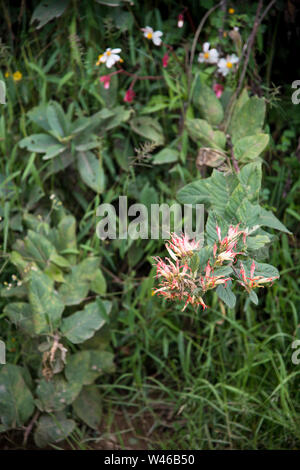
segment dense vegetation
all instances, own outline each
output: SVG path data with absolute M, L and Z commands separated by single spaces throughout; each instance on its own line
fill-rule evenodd
M 204 0 L 182 3 L 171 0 L 161 2 L 116 0 L 22 2 L 18 7 L 3 1 L 0 50 L 0 152 L 0 209 L 1 289 L 0 338 L 6 344 L 6 364 L 0 366 L 0 447 L 20 447 L 188 449 L 292 449 L 300 447 L 300 401 L 298 360 L 292 360 L 292 342 L 300 338 L 299 229 L 300 104 L 292 101 L 292 83 L 300 77 L 299 66 L 291 76 L 287 66 L 293 59 L 293 46 L 299 38 L 297 2 L 236 2 Z M 129 204 L 205 204 L 205 245 L 199 249 L 166 244 L 163 239 L 100 239 L 97 233 L 99 204 L 111 203 L 117 210 L 120 196 L 127 196 Z M 188 266 L 184 283 L 156 282 L 180 262 Z M 162 286 L 165 297 L 155 295 Z M 172 262 L 161 260 L 170 255 Z

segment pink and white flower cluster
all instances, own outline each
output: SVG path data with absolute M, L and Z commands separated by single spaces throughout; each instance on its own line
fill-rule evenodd
M 200 305 L 205 309 L 207 306 L 204 301 L 203 296 L 207 291 L 215 288 L 221 285 L 227 286 L 228 281 L 233 281 L 232 277 L 221 273 L 220 268 L 225 262 L 227 266 L 232 267 L 231 271 L 235 276 L 236 281 L 241 285 L 250 293 L 253 288 L 259 287 L 263 287 L 267 284 L 272 282 L 278 277 L 265 277 L 260 275 L 254 276 L 255 264 L 253 260 L 250 271 L 250 277 L 246 276 L 246 271 L 241 261 L 240 266 L 240 271 L 233 267 L 237 262 L 237 255 L 246 255 L 245 251 L 239 251 L 242 245 L 246 248 L 246 238 L 250 229 L 241 230 L 240 223 L 235 226 L 230 225 L 228 229 L 225 237 L 222 237 L 220 226 L 216 226 L 217 239 L 213 246 L 213 251 L 212 262 L 209 258 L 204 268 L 199 267 L 191 269 L 193 256 L 199 249 L 199 242 L 190 239 L 184 234 L 179 235 L 172 233 L 171 238 L 165 245 L 170 257 L 164 260 L 159 257 L 154 257 L 154 265 L 156 268 L 156 277 L 160 282 L 158 287 L 153 292 L 153 294 L 161 295 L 169 300 L 185 302 L 182 312 L 189 304 L 196 307 Z

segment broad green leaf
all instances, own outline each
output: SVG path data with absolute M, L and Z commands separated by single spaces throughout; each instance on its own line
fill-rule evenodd
M 220 150 L 224 150 L 226 143 L 226 137 L 224 133 L 220 131 L 214 131 L 210 124 L 206 120 L 200 119 L 188 119 L 186 123 L 187 132 L 192 139 L 197 143 L 201 143 L 202 146 L 214 148 Z
M 44 160 L 48 160 L 53 158 L 60 154 L 62 154 L 67 148 L 67 147 L 61 144 L 58 144 L 48 147 L 46 154 L 43 157 Z
M 196 83 L 194 87 L 193 98 L 193 102 L 196 109 L 198 108 L 203 118 L 213 125 L 217 125 L 220 124 L 224 117 L 224 113 L 222 105 L 220 101 L 216 96 L 213 90 L 205 84 L 200 82 L 200 78 L 199 75 L 196 79 Z
M 214 169 L 211 177 L 202 180 L 198 180 L 185 186 L 177 192 L 177 199 L 183 204 L 190 204 L 203 203 L 213 207 L 214 210 L 219 214 L 223 215 L 230 196 L 233 190 L 236 186 L 237 182 L 233 175 L 224 176 L 224 174 Z
M 97 430 L 99 426 L 102 414 L 101 394 L 100 393 L 97 386 L 84 386 L 79 395 L 73 403 L 72 406 L 74 411 L 79 418 L 91 428 Z
M 78 170 L 83 181 L 86 185 L 98 193 L 102 193 L 104 189 L 105 185 L 105 178 L 103 169 L 101 163 L 97 157 L 90 151 L 84 152 L 77 152 L 77 158 Z
M 57 138 L 61 138 L 62 137 L 66 134 L 67 128 L 65 115 L 59 103 L 53 101 L 48 104 L 47 109 L 47 119 L 51 129 Z
M 61 328 L 60 329 L 63 335 L 73 343 L 76 344 L 81 343 L 93 336 L 93 334 L 103 326 L 106 322 L 105 312 L 108 312 L 109 307 L 97 299 L 97 301 L 90 303 L 84 307 L 84 310 L 76 312 L 68 317 L 63 319 Z
M 35 443 L 39 448 L 43 448 L 50 444 L 55 444 L 66 439 L 73 431 L 75 428 L 76 424 L 74 420 L 68 419 L 66 417 L 63 413 L 57 413 L 51 416 L 45 415 L 40 416 L 37 426 L 34 433 L 34 439 Z
M 243 167 L 239 174 L 238 173 L 238 178 L 244 189 L 249 200 L 250 201 L 257 201 L 259 194 L 261 188 L 262 174 L 261 162 L 253 162 Z
M 132 130 L 141 136 L 150 141 L 152 141 L 158 145 L 163 145 L 164 141 L 164 136 L 162 127 L 156 119 L 148 117 L 136 117 L 130 121 L 130 123 Z
M 44 134 L 40 133 L 41 134 L 33 134 L 28 137 L 23 138 L 19 143 L 20 148 L 28 148 L 26 149 L 32 152 L 42 153 L 46 153 L 49 148 L 60 143 L 55 138 L 48 134 Z
M 234 293 L 232 291 L 232 285 L 231 281 L 227 281 L 227 286 L 221 285 L 217 286 L 216 292 L 220 299 L 231 309 L 235 307 L 236 301 L 236 297 Z
M 153 164 L 157 165 L 162 164 L 171 163 L 179 160 L 179 154 L 178 150 L 173 149 L 169 148 L 164 148 L 164 149 L 157 153 L 153 158 Z
M 47 105 L 43 104 L 38 106 L 31 109 L 27 114 L 30 120 L 36 124 L 41 127 L 46 131 L 50 131 L 50 126 L 48 122 L 47 115 Z
M 247 162 L 256 159 L 261 154 L 268 144 L 269 140 L 269 135 L 260 133 L 252 136 L 247 136 L 237 140 L 235 144 L 233 149 L 235 157 L 238 161 Z
M 258 305 L 259 302 L 258 297 L 255 291 L 253 290 L 251 290 L 249 294 L 250 301 L 252 302 L 256 305 Z
M 261 208 L 259 219 L 257 222 L 259 225 L 269 227 L 290 234 L 292 233 L 276 218 L 276 217 L 273 213 L 263 208 Z
M 232 141 L 234 145 L 240 139 L 247 136 L 253 136 L 261 132 L 262 127 L 264 122 L 266 105 L 264 99 L 255 96 L 247 100 L 232 119 L 230 128 L 232 136 Z
M 35 333 L 42 333 L 55 330 L 60 323 L 61 316 L 64 309 L 64 304 L 55 289 L 53 281 L 46 275 L 40 271 L 36 270 L 31 272 L 31 276 L 28 288 L 29 292 L 28 293 L 29 300 L 32 311 Z
M 33 397 L 23 378 L 22 369 L 18 366 L 10 364 L 6 364 L 0 368 L 0 418 L 3 425 L 7 428 L 15 428 L 24 425 L 33 413 L 35 407 Z
M 104 295 L 105 294 L 107 289 L 107 285 L 106 280 L 101 270 L 102 269 L 97 269 L 95 273 L 95 276 L 91 283 L 90 287 L 92 291 L 100 295 Z
M 38 398 L 37 405 L 41 411 L 44 411 L 48 413 L 59 411 L 65 408 L 65 407 L 73 402 L 80 392 L 81 388 L 81 384 L 76 382 L 71 383 L 67 381 L 60 375 L 54 375 L 52 379 L 48 381 L 43 378 L 39 382 L 37 387 L 36 392 Z
M 20 302 L 15 302 L 5 305 L 4 312 L 8 317 L 12 323 L 13 323 L 27 334 L 31 336 L 35 336 L 35 331 L 34 327 L 32 311 L 31 307 L 28 303 Z
M 67 361 L 65 369 L 65 374 L 68 381 L 72 383 L 75 382 L 84 385 L 91 385 L 97 378 L 105 373 L 110 373 L 114 371 L 115 367 L 113 361 L 114 356 L 111 352 L 98 350 L 83 350 L 67 357 Z
M 56 252 L 55 248 L 52 244 L 46 237 L 39 233 L 29 230 L 26 238 L 25 239 L 25 247 L 27 251 L 28 255 L 28 261 L 34 261 L 39 267 L 42 271 L 46 266 L 50 259 L 54 254 Z
M 39 29 L 53 19 L 61 16 L 65 10 L 68 5 L 69 0 L 52 0 L 50 1 L 46 0 L 42 0 L 39 4 L 34 10 L 30 23 L 37 23 L 36 29 Z

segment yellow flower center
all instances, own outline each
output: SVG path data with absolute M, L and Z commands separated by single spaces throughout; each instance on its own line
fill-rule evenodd
M 227 68 L 232 68 L 233 65 L 232 62 L 228 61 L 226 64 Z
M 123 63 L 124 61 L 121 57 L 119 61 L 121 63 Z
M 111 54 L 111 51 L 107 51 L 106 54 L 108 56 L 112 55 Z
M 230 14 L 234 14 L 235 12 L 234 8 L 229 8 L 228 13 Z
M 204 54 L 204 58 L 207 59 L 208 59 L 210 55 L 208 54 L 210 53 L 206 52 Z
M 147 35 L 148 40 L 149 39 L 152 39 L 153 35 L 150 31 Z

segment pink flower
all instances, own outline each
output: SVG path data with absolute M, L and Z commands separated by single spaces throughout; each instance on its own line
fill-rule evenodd
M 110 85 L 111 76 L 109 75 L 105 75 L 100 77 L 100 82 L 103 83 L 105 89 L 109 89 Z
M 220 84 L 214 84 L 213 87 L 213 89 L 215 93 L 217 98 L 220 98 L 221 97 L 224 90 L 224 86 Z
M 224 284 L 225 284 L 226 287 L 227 281 L 231 280 L 230 276 L 226 278 L 225 279 L 223 275 L 217 275 L 219 276 L 214 275 L 214 271 L 212 267 L 211 268 L 210 263 L 209 259 L 205 268 L 205 277 L 200 276 L 200 280 L 201 286 L 204 292 L 217 286 L 217 285 Z
M 123 101 L 126 102 L 131 103 L 136 95 L 137 94 L 133 91 L 134 90 L 130 88 L 126 91 L 125 96 Z
M 183 14 L 179 14 L 178 17 L 178 24 L 177 22 L 178 28 L 182 28 L 184 24 L 184 16 Z
M 162 64 L 165 69 L 168 65 L 169 57 L 170 56 L 166 53 L 165 53 L 162 60 Z
M 264 284 L 269 283 L 273 283 L 274 280 L 279 278 L 279 276 L 269 277 L 267 278 L 263 276 L 255 276 L 254 278 L 255 264 L 254 259 L 253 261 L 250 268 L 250 277 L 246 277 L 246 275 L 244 267 L 242 263 L 241 264 L 240 271 L 240 275 L 243 281 L 239 281 L 240 284 L 249 292 L 250 292 L 252 288 L 259 287 L 264 287 L 263 283 Z
M 166 247 L 171 257 L 175 260 L 177 260 L 177 257 L 182 258 L 193 255 L 193 251 L 197 249 L 199 246 L 200 241 L 197 242 L 194 240 L 189 241 L 188 235 L 182 234 L 181 236 L 177 236 L 174 232 L 171 235 L 171 241 L 166 242 Z

